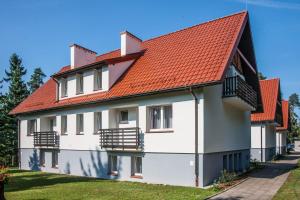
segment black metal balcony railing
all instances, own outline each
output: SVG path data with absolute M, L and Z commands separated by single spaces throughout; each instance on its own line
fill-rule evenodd
M 120 150 L 137 150 L 141 149 L 141 145 L 140 128 L 136 127 L 132 127 L 134 128 L 119 128 L 101 129 L 99 130 L 100 136 L 100 144 L 101 148 L 106 148 Z
M 249 85 L 239 76 L 236 76 L 232 77 L 226 77 L 223 86 L 223 97 L 232 97 L 236 96 L 240 98 L 252 106 L 252 107 L 257 108 L 257 94 L 255 90 Z
M 59 146 L 59 137 L 57 133 L 58 132 L 52 131 L 44 131 L 42 132 L 34 132 L 34 146 L 37 147 L 42 147 L 49 148 L 47 147 L 58 148 Z

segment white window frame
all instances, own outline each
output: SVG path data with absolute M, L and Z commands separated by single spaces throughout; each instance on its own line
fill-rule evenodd
M 98 134 L 99 129 L 103 128 L 102 127 L 102 112 L 98 111 L 100 112 L 94 112 L 94 134 Z M 98 117 L 100 118 L 98 121 Z
M 80 114 L 76 114 L 76 133 L 77 135 L 81 135 L 84 134 L 84 114 L 82 113 Z M 81 122 L 81 115 L 82 117 L 82 125 Z M 83 130 L 80 130 L 81 129 Z
M 68 97 L 68 82 L 67 78 L 62 78 L 61 81 L 61 98 Z
M 131 171 L 132 169 L 131 175 L 134 176 L 141 177 L 141 179 L 143 175 L 142 172 L 143 171 L 142 168 L 143 168 L 142 165 L 143 167 L 142 162 L 142 157 L 140 156 L 132 156 L 131 159 Z M 141 163 L 139 164 L 141 165 L 140 168 L 141 171 L 139 172 L 137 172 L 137 163 L 138 159 L 139 159 Z
M 28 136 L 32 136 L 35 134 L 33 133 L 37 131 L 37 120 L 35 119 L 30 119 L 32 120 L 28 120 L 27 123 L 27 134 Z M 32 124 L 30 123 L 34 123 L 33 126 L 35 127 L 32 127 Z M 31 128 L 32 128 L 34 129 L 32 131 Z
M 67 115 L 63 115 L 62 117 L 61 115 L 61 134 L 63 135 L 67 135 L 68 129 L 68 119 Z
M 171 104 L 167 104 L 163 105 L 149 106 L 147 110 L 148 114 L 147 115 L 147 122 L 148 132 L 173 132 L 173 105 Z M 152 128 L 152 121 L 153 119 L 151 117 L 151 109 L 153 109 L 154 108 L 160 108 L 160 127 L 158 128 Z M 165 112 L 164 107 L 171 107 L 171 127 L 167 128 L 164 128 L 164 123 L 165 119 L 164 116 Z
M 118 175 L 118 159 L 117 155 L 110 155 L 108 156 L 109 162 L 109 174 L 112 175 Z
M 98 68 L 94 70 L 94 91 L 102 90 L 102 68 Z
M 76 92 L 77 96 L 79 94 L 83 94 L 84 92 L 84 78 L 83 73 L 79 73 L 77 74 L 76 75 Z

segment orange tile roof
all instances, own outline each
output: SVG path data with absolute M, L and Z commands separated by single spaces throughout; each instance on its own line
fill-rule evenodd
M 55 81 L 51 79 L 14 109 L 10 114 L 18 114 L 22 113 L 55 108 L 71 105 L 97 101 L 103 101 L 112 99 L 156 92 L 186 87 L 211 83 L 216 83 L 222 80 L 225 70 L 238 43 L 248 18 L 247 12 L 241 12 L 201 24 L 154 38 L 142 42 L 142 47 L 145 52 L 116 83 L 109 91 L 96 93 L 67 99 L 56 102 L 55 97 Z M 116 50 L 97 57 L 96 61 L 99 61 L 120 56 L 120 50 Z M 62 70 L 69 70 L 65 66 Z
M 260 83 L 261 96 L 263 105 L 263 108 L 264 112 L 251 114 L 251 121 L 254 122 L 273 121 L 275 121 L 276 107 L 278 95 L 279 87 L 279 80 L 280 79 L 276 78 L 275 79 L 261 80 L 259 81 Z
M 285 131 L 289 129 L 289 120 L 288 122 L 289 118 L 289 102 L 285 100 L 282 100 L 282 106 L 283 122 L 283 126 L 280 127 L 276 127 L 276 130 L 279 131 Z

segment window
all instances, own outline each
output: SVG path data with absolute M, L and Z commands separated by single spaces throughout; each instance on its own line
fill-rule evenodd
M 238 161 L 239 165 L 238 170 L 241 171 L 243 170 L 242 167 L 243 169 L 242 164 L 242 154 L 240 153 L 238 153 L 238 159 L 239 163 Z
M 83 134 L 84 127 L 84 123 L 83 114 L 77 114 L 76 116 L 77 130 L 77 134 Z
M 238 156 L 236 152 L 234 155 L 234 171 L 238 171 Z
M 61 134 L 66 134 L 67 132 L 67 116 L 61 116 Z
M 37 129 L 37 126 L 36 119 L 32 120 L 28 120 L 27 123 L 27 135 L 33 135 L 35 131 L 36 133 Z
M 44 167 L 45 165 L 45 151 L 44 150 L 40 150 L 40 166 Z
M 95 134 L 98 133 L 99 129 L 103 128 L 102 127 L 102 113 L 100 112 L 94 112 L 94 132 Z
M 233 165 L 232 160 L 232 154 L 229 154 L 229 167 L 228 171 L 231 172 L 232 172 L 233 168 L 232 163 Z
M 83 92 L 83 74 L 80 73 L 76 75 L 76 94 L 82 94 Z
M 115 175 L 119 174 L 118 173 L 117 164 L 117 156 L 111 155 L 109 155 L 109 162 L 108 160 L 109 166 L 110 174 Z
M 150 107 L 149 110 L 149 115 L 150 119 L 148 120 L 150 124 L 149 125 L 150 130 L 153 129 L 171 129 L 172 127 L 172 107 L 171 105 L 167 105 L 165 106 L 158 106 Z
M 58 166 L 58 152 L 57 151 L 53 151 L 52 154 L 52 168 L 57 168 Z
M 61 83 L 61 95 L 62 99 L 63 97 L 67 97 L 68 89 L 68 82 L 66 78 L 62 78 Z
M 142 177 L 142 157 L 138 157 L 134 156 L 131 160 L 132 160 L 132 176 Z
M 120 123 L 128 123 L 128 111 L 126 110 L 122 111 L 120 111 Z
M 94 88 L 95 92 L 97 90 L 101 90 L 102 88 L 102 70 L 101 68 L 99 69 L 95 69 L 94 72 Z
M 227 163 L 227 155 L 223 155 L 223 170 L 227 170 L 226 171 L 228 170 Z

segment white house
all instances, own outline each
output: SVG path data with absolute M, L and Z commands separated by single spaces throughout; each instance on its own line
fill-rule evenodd
M 290 129 L 290 118 L 289 105 L 288 101 L 284 100 L 282 100 L 282 112 L 283 122 L 282 126 L 278 127 L 276 127 L 276 153 L 279 154 L 285 154 L 287 150 L 286 144 L 287 142 L 287 134 L 289 133 Z
M 71 64 L 63 68 L 10 113 L 18 116 L 19 122 L 19 144 L 20 168 L 121 180 L 177 185 L 203 187 L 213 182 L 220 174 L 220 170 L 243 171 L 249 167 L 250 151 L 250 112 L 261 108 L 260 92 L 249 21 L 247 12 L 242 12 L 144 41 L 126 31 L 121 33 L 121 48 L 101 55 L 75 44 L 71 46 Z
M 263 112 L 255 113 L 251 114 L 251 123 L 252 121 L 251 130 L 251 159 L 261 161 L 263 162 L 272 160 L 276 154 L 276 128 L 282 125 L 282 110 L 280 88 L 280 83 L 279 79 L 269 79 L 267 80 L 260 80 L 260 86 L 263 105 Z

